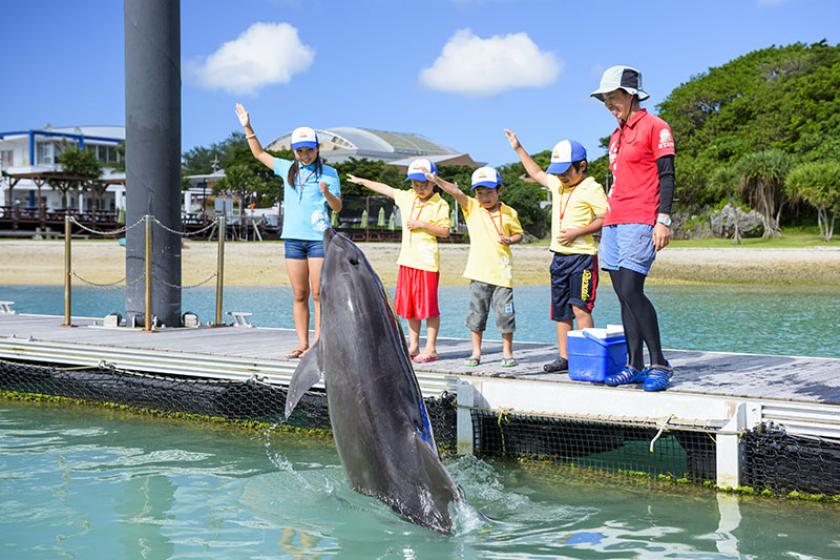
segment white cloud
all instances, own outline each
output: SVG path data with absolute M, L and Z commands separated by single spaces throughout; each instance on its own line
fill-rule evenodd
M 304 71 L 310 66 L 314 58 L 314 50 L 301 42 L 296 28 L 286 23 L 265 23 L 259 22 L 252 25 L 235 39 L 221 45 L 216 51 L 205 58 L 186 62 L 187 74 L 200 86 L 207 89 L 220 89 L 235 94 L 253 94 L 261 87 L 271 84 L 284 84 L 289 82 L 294 75 Z
M 499 35 L 484 39 L 474 35 L 470 29 L 457 30 L 444 47 L 441 54 L 430 67 L 422 70 L 419 77 L 421 83 L 432 89 L 461 94 L 490 96 L 518 87 L 541 87 L 554 83 L 562 69 L 562 63 L 551 52 L 542 52 L 526 33 Z

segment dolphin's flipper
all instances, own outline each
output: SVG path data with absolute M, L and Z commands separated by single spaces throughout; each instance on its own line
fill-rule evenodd
M 289 385 L 285 406 L 285 416 L 287 420 L 304 394 L 321 379 L 321 374 L 320 366 L 318 362 L 318 343 L 316 342 L 302 357 L 293 375 Z

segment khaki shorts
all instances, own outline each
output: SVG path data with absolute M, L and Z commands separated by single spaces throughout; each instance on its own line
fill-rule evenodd
M 485 330 L 490 308 L 494 310 L 498 330 L 502 333 L 513 333 L 515 329 L 515 314 L 512 288 L 503 287 L 476 281 L 470 281 L 470 294 L 469 311 L 466 320 L 466 327 L 474 332 L 481 332 Z

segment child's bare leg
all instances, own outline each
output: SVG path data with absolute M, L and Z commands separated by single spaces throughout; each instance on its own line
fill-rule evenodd
M 433 356 L 437 355 L 436 342 L 440 325 L 440 316 L 430 317 L 426 319 L 426 345 L 423 353 L 427 356 Z
M 568 334 L 573 328 L 573 320 L 561 320 L 556 322 L 557 342 L 559 355 L 563 358 L 568 359 L 568 351 L 567 338 Z
M 513 333 L 502 333 L 503 349 L 503 357 L 512 357 L 513 353 L 512 349 L 513 339 Z
M 409 355 L 412 357 L 416 356 L 419 352 L 419 344 L 420 332 L 422 321 L 418 319 L 412 318 L 407 320 L 409 327 Z
M 476 359 L 480 358 L 481 354 L 481 347 L 483 335 L 483 332 L 471 331 L 472 353 L 471 357 Z
M 591 313 L 587 310 L 583 308 L 576 305 L 571 305 L 576 320 L 578 329 L 589 328 L 594 327 L 594 321 Z

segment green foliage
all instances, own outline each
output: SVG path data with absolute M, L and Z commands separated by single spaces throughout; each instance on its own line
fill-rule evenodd
M 351 158 L 347 161 L 333 165 L 339 174 L 343 196 L 367 196 L 373 193 L 361 186 L 350 183 L 346 180 L 348 174 L 386 184 L 393 187 L 403 189 L 408 187 L 403 175 L 396 166 L 387 164 L 383 161 Z
M 67 208 L 67 194 L 69 190 L 74 189 L 82 190 L 93 189 L 101 203 L 101 196 L 105 187 L 98 181 L 102 174 L 102 166 L 92 151 L 81 149 L 77 146 L 65 144 L 57 161 L 62 165 L 62 175 L 71 178 L 51 179 L 46 180 L 50 187 L 61 192 L 62 208 Z
M 759 152 L 744 155 L 735 166 L 734 170 L 739 179 L 740 192 L 743 198 L 763 216 L 764 226 L 764 237 L 776 236 L 780 235 L 778 212 L 785 199 L 784 182 L 792 162 L 791 157 L 777 150 L 766 150 Z
M 809 45 L 799 43 L 782 47 L 772 47 L 752 52 L 695 76 L 672 91 L 659 108 L 659 115 L 671 125 L 677 144 L 677 196 L 681 207 L 688 210 L 714 203 L 735 193 L 731 172 L 738 169 L 743 198 L 774 223 L 793 208 L 784 202 L 795 194 L 782 190 L 778 174 L 786 175 L 781 155 L 771 160 L 767 154 L 785 154 L 794 161 L 840 160 L 840 46 L 821 42 Z M 773 163 L 773 168 L 762 172 L 757 168 L 763 163 Z
M 817 210 L 820 236 L 827 241 L 831 241 L 836 218 L 840 211 L 840 164 L 836 161 L 824 161 L 803 163 L 793 168 L 785 179 L 785 189 L 790 197 L 805 201 Z

